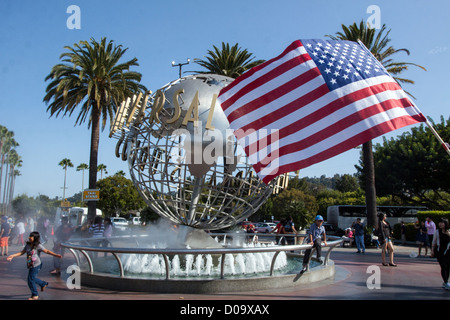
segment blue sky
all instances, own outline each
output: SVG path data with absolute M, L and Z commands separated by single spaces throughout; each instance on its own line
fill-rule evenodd
M 185 62 L 187 58 L 202 58 L 213 45 L 220 46 L 221 42 L 238 43 L 260 59 L 269 59 L 279 54 L 295 39 L 322 38 L 327 34 L 333 34 L 341 29 L 341 25 L 366 20 L 372 15 L 366 9 L 371 5 L 379 6 L 381 22 L 391 29 L 392 45 L 396 48 L 408 48 L 412 54 L 398 53 L 395 60 L 413 62 L 427 67 L 427 72 L 414 67 L 403 74 L 407 78 L 414 79 L 417 84 L 404 87 L 416 96 L 416 103 L 424 114 L 438 121 L 440 116 L 449 117 L 448 85 L 450 45 L 450 20 L 448 16 L 450 4 L 449 0 L 416 1 L 342 0 L 338 1 L 268 0 L 238 0 L 218 1 L 196 0 L 149 1 L 137 0 L 119 1 L 45 0 L 1 0 L 0 8 L 0 124 L 15 132 L 15 139 L 21 145 L 17 149 L 23 161 L 14 194 L 63 196 L 64 170 L 57 165 L 65 157 L 71 159 L 75 167 L 82 163 L 89 163 L 90 131 L 85 124 L 74 126 L 77 113 L 70 117 L 49 118 L 43 98 L 47 84 L 44 80 L 63 52 L 65 46 L 71 46 L 81 40 L 106 37 L 129 49 L 124 59 L 138 58 L 139 67 L 133 69 L 143 74 L 142 83 L 153 91 L 178 77 L 178 69 L 171 66 L 172 61 Z M 302 170 L 301 176 L 315 176 L 354 173 L 359 157 L 359 150 L 351 150 L 331 159 Z M 127 163 L 115 158 L 114 151 L 116 140 L 108 138 L 109 126 L 101 133 L 99 163 L 106 164 L 109 175 L 121 170 L 128 174 Z M 67 196 L 81 191 L 81 173 L 70 167 L 67 177 Z M 69 5 L 77 5 L 81 11 L 81 29 L 68 29 L 66 23 L 71 14 L 66 12 Z M 390 133 L 386 137 L 394 137 L 411 128 L 410 127 Z M 200 70 L 199 66 L 192 63 L 182 71 Z M 383 141 L 379 137 L 375 142 Z

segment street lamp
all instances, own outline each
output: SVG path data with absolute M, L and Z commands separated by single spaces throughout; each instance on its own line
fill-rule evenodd
M 182 70 L 182 66 L 186 65 L 190 63 L 190 59 L 188 58 L 186 63 L 183 63 L 175 64 L 175 61 L 172 61 L 172 67 L 174 67 L 178 66 L 179 68 L 179 78 L 181 78 Z

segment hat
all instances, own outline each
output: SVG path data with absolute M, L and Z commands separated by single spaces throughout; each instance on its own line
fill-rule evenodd
M 317 215 L 315 218 L 316 221 L 319 220 L 323 221 L 324 220 L 322 216 L 321 215 Z

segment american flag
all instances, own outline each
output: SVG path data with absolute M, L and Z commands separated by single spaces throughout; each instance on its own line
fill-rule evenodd
M 334 40 L 312 40 L 296 40 L 280 55 L 246 72 L 220 91 L 218 99 L 239 143 L 244 149 L 254 169 L 261 179 L 266 183 L 281 174 L 298 170 L 330 158 L 388 132 L 427 120 L 410 100 L 398 84 L 363 44 L 357 42 Z

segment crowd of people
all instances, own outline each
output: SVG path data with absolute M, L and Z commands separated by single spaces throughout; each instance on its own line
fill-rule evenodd
M 74 232 L 74 226 L 70 225 L 68 217 L 62 217 L 61 222 L 55 230 L 51 229 L 53 244 L 52 252 L 43 246 L 49 240 L 50 226 L 48 218 L 42 217 L 37 220 L 31 217 L 14 219 L 5 216 L 1 217 L 0 238 L 1 256 L 7 256 L 8 261 L 25 254 L 27 258 L 28 277 L 27 281 L 31 292 L 31 301 L 39 298 L 36 286 L 40 286 L 42 292 L 49 284 L 39 279 L 38 274 L 42 266 L 40 256 L 41 252 L 54 256 L 54 267 L 50 274 L 55 275 L 60 275 L 64 248 L 62 244 L 70 239 Z M 447 219 L 440 219 L 437 226 L 433 221 L 431 217 L 427 217 L 425 221 L 417 222 L 415 226 L 417 231 L 416 240 L 420 257 L 424 248 L 426 257 L 430 248 L 430 257 L 436 258 L 440 266 L 444 289 L 450 290 L 449 278 L 450 268 L 450 240 L 449 223 Z M 371 235 L 371 240 L 376 242 L 377 248 L 381 247 L 381 261 L 383 266 L 398 267 L 394 260 L 394 247 L 392 239 L 393 230 L 386 218 L 386 214 L 380 213 L 378 217 L 378 222 Z M 302 239 L 303 243 L 311 244 L 312 248 L 305 250 L 303 261 L 303 272 L 307 269 L 312 249 L 315 249 L 318 260 L 321 261 L 322 247 L 327 245 L 327 238 L 326 231 L 323 225 L 324 221 L 322 215 L 317 215 Z M 84 225 L 81 230 L 88 233 L 92 240 L 92 245 L 105 247 L 110 245 L 108 238 L 112 236 L 113 228 L 110 219 L 97 216 L 93 221 Z M 280 235 L 280 244 L 287 245 L 293 245 L 298 238 L 298 232 L 295 227 L 292 216 L 280 221 L 272 232 Z M 365 226 L 358 217 L 346 231 L 343 238 L 349 239 L 351 245 L 354 241 L 357 249 L 356 253 L 365 253 Z M 23 250 L 9 256 L 9 248 L 11 244 L 23 246 Z M 402 244 L 406 244 L 406 227 L 403 222 L 400 227 Z M 253 226 L 249 225 L 246 231 L 250 233 L 256 233 Z M 388 252 L 389 262 L 385 260 Z
M 67 242 L 74 233 L 75 227 L 70 224 L 67 216 L 61 217 L 61 222 L 55 230 L 51 229 L 51 234 L 53 242 L 53 251 L 46 249 L 43 245 L 49 241 L 50 226 L 49 219 L 43 216 L 37 220 L 32 217 L 19 217 L 17 220 L 10 217 L 2 216 L 0 228 L 0 238 L 1 256 L 7 256 L 7 262 L 26 254 L 26 264 L 28 271 L 27 283 L 31 293 L 29 300 L 35 300 L 39 299 L 38 287 L 43 291 L 48 287 L 48 283 L 38 278 L 38 274 L 42 267 L 40 256 L 42 252 L 53 256 L 53 270 L 49 273 L 56 276 L 61 275 L 61 268 L 65 251 L 62 243 Z M 93 246 L 107 246 L 110 244 L 108 238 L 111 237 L 113 230 L 110 218 L 97 217 L 91 222 L 87 222 L 82 228 L 93 240 Z M 9 255 L 9 245 L 18 245 L 24 248 L 19 252 Z
M 447 219 L 439 219 L 438 228 L 429 215 L 424 221 L 418 222 L 414 225 L 417 231 L 416 240 L 418 247 L 418 255 L 420 257 L 424 248 L 426 257 L 430 249 L 430 258 L 437 258 L 439 264 L 441 268 L 441 272 L 443 283 L 442 287 L 450 291 L 450 284 L 448 283 L 450 270 L 450 243 L 449 239 L 450 233 Z M 394 260 L 393 228 L 386 219 L 386 214 L 379 212 L 377 224 L 370 235 L 370 241 L 376 245 L 377 249 L 381 248 L 381 265 L 389 267 L 398 267 Z M 323 223 L 323 216 L 317 215 L 314 222 L 306 231 L 306 236 L 303 243 L 310 244 L 316 251 L 318 260 L 321 260 L 321 251 L 322 245 L 326 245 L 326 233 Z M 365 227 L 360 218 L 357 218 L 344 232 L 342 239 L 352 247 L 354 241 L 357 250 L 356 253 L 365 253 L 366 249 L 365 238 Z M 285 245 L 292 245 L 297 237 L 298 233 L 294 226 L 292 216 L 279 222 L 272 232 L 281 235 L 279 243 Z M 400 227 L 401 243 L 406 245 L 406 225 L 402 222 Z M 305 251 L 303 268 L 306 269 L 306 265 L 311 253 L 311 248 Z M 250 225 L 246 230 L 250 233 L 256 233 L 254 226 Z M 289 234 L 295 234 L 297 236 L 286 237 Z M 386 254 L 389 258 L 386 262 Z

